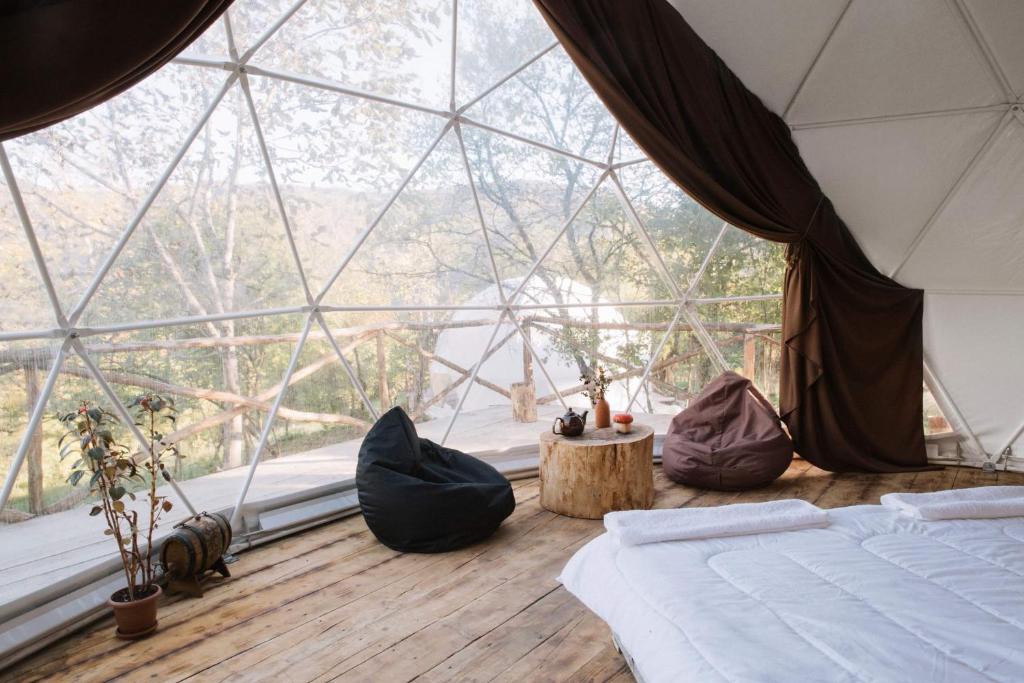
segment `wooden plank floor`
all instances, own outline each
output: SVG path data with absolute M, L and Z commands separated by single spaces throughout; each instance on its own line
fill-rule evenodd
M 492 539 L 472 547 L 442 555 L 399 554 L 377 543 L 360 517 L 350 518 L 244 553 L 232 567 L 233 577 L 209 589 L 203 599 L 171 599 L 161 606 L 159 635 L 143 642 L 126 643 L 113 639 L 111 622 L 107 619 L 70 636 L 0 676 L 0 680 L 313 681 L 631 681 L 629 670 L 611 645 L 607 627 L 560 587 L 554 578 L 572 553 L 603 530 L 600 522 L 560 517 L 539 508 L 537 479 L 515 482 L 517 509 Z M 878 502 L 879 496 L 890 491 L 926 491 L 1003 483 L 1024 484 L 1024 474 L 987 474 L 967 468 L 898 475 L 832 475 L 797 459 L 782 478 L 769 487 L 745 494 L 712 492 L 671 484 L 656 467 L 657 507 L 708 506 L 797 496 L 825 507 Z
M 104 534 L 105 524 L 101 516 L 91 517 L 80 507 L 14 524 L 0 524 L 0 547 L 11 551 L 0 555 L 0 607 L 114 558 L 117 550 Z M 342 483 L 354 478 L 362 437 L 260 462 L 246 500 L 248 505 L 309 491 L 313 487 Z M 447 445 L 497 465 L 524 458 L 536 458 L 538 424 L 549 423 L 564 412 L 560 405 L 540 406 L 538 423 L 515 423 L 508 407 L 492 407 L 461 413 Z M 238 467 L 184 481 L 179 484 L 197 510 L 231 511 L 248 468 Z M 416 426 L 421 437 L 441 442 L 448 420 L 435 419 Z M 174 524 L 189 516 L 185 505 L 176 505 L 170 514 L 164 517 L 157 538 L 170 533 Z M 637 419 L 654 427 L 657 434 L 664 434 L 672 416 L 633 413 Z M 502 435 L 500 450 L 494 450 L 496 432 Z M 161 494 L 177 499 L 169 487 L 162 487 Z

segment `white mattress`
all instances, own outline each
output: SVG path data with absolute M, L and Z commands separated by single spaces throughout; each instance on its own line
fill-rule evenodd
M 638 675 L 647 683 L 691 681 L 1001 681 L 1021 683 L 1024 672 L 1024 518 L 919 522 L 874 505 L 829 510 L 832 525 L 827 528 L 717 539 L 619 547 L 605 533 L 574 554 L 560 576 L 561 583 L 609 625 L 633 659 Z

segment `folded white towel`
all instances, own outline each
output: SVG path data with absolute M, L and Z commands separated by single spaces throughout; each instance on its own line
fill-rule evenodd
M 923 493 L 894 493 L 886 494 L 881 497 L 882 505 L 914 518 L 927 521 L 957 519 L 981 519 L 1024 516 L 1024 486 L 990 486 Z
M 621 545 L 627 546 L 669 541 L 704 539 L 825 527 L 829 522 L 827 512 L 805 501 L 795 499 L 704 508 L 689 508 L 609 512 L 604 517 L 604 523 L 609 535 Z

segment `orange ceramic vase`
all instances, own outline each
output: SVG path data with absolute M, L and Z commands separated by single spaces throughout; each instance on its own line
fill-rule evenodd
M 608 403 L 604 398 L 599 398 L 594 405 L 595 417 L 595 425 L 597 429 L 611 427 L 610 411 L 610 407 Z

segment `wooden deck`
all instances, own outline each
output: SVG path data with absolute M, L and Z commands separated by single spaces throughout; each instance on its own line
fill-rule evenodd
M 377 543 L 360 517 L 350 518 L 244 553 L 232 567 L 233 577 L 210 589 L 203 599 L 169 599 L 161 606 L 159 635 L 143 642 L 127 643 L 115 640 L 107 619 L 55 644 L 0 676 L 5 681 L 67 680 L 248 681 L 515 681 L 632 681 L 632 676 L 611 644 L 607 627 L 560 587 L 555 578 L 571 554 L 602 531 L 602 523 L 558 516 L 539 507 L 537 479 L 515 481 L 517 509 L 492 539 L 472 547 L 442 555 L 399 554 Z M 1024 484 L 1024 473 L 985 474 L 976 469 L 957 468 L 914 474 L 882 475 L 831 475 L 797 459 L 781 479 L 766 489 L 744 493 L 711 492 L 671 484 L 656 467 L 656 507 L 707 506 L 796 496 L 826 507 L 878 502 L 879 495 L 892 491 L 926 491 L 1001 483 Z
M 89 517 L 80 507 L 15 524 L 0 524 L 0 546 L 11 552 L 0 553 L 0 623 L 4 611 L 10 603 L 110 562 L 116 557 L 116 549 L 104 534 L 105 524 L 102 517 Z M 247 505 L 270 505 L 275 501 L 301 495 L 318 487 L 349 482 L 354 478 L 360 438 L 260 462 L 246 501 Z M 460 416 L 448 442 L 449 446 L 475 455 L 499 467 L 515 466 L 523 460 L 535 465 L 538 433 L 548 428 L 553 418 L 565 411 L 559 406 L 542 406 L 536 423 L 517 423 L 512 421 L 509 407 L 504 406 L 468 411 Z M 226 470 L 181 482 L 181 486 L 197 510 L 230 512 L 240 490 L 247 467 Z M 417 426 L 421 436 L 440 441 L 448 422 L 438 419 Z M 174 524 L 189 515 L 185 506 L 177 503 L 171 514 L 164 517 L 157 538 L 170 532 Z M 664 434 L 672 415 L 648 415 L 637 413 L 637 417 Z M 173 492 L 166 485 L 160 492 L 178 501 Z

